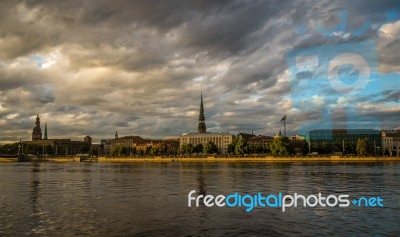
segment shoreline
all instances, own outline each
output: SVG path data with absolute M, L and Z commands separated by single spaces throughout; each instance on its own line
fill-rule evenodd
M 90 162 L 113 163 L 144 163 L 148 162 L 150 163 L 189 162 L 243 162 L 248 163 L 255 162 L 278 163 L 305 162 L 303 163 L 316 162 L 314 163 L 323 162 L 353 162 L 357 163 L 366 162 L 400 162 L 400 157 L 342 157 L 338 156 L 324 157 L 278 157 L 266 156 L 264 157 L 138 157 L 107 157 L 91 158 L 88 160 L 81 161 L 79 157 L 66 157 L 48 158 L 44 160 L 34 160 L 30 162 L 55 162 L 59 163 L 70 162 Z M 0 163 L 4 163 L 17 162 L 17 158 L 0 158 Z
M 266 157 L 257 157 L 235 158 L 219 158 L 214 157 L 200 158 L 163 158 L 159 157 L 151 158 L 110 158 L 106 159 L 101 157 L 99 158 L 98 162 L 230 162 L 228 163 L 237 162 L 245 162 L 249 163 L 254 162 L 277 163 L 305 162 L 303 163 L 314 162 L 316 163 L 321 162 L 400 162 L 400 158 L 394 157 L 361 157 L 363 158 L 355 157 L 274 157 L 268 156 Z

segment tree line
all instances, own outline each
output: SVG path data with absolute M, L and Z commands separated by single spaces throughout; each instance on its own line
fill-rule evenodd
M 239 139 L 234 139 L 231 144 L 228 145 L 228 153 L 237 155 L 254 154 L 271 154 L 275 156 L 288 156 L 293 154 L 294 150 L 287 137 L 278 137 L 273 140 L 271 144 L 269 144 L 268 148 L 262 146 L 262 144 L 253 145 L 248 143 L 244 138 L 240 137 Z M 184 155 L 199 154 L 214 154 L 219 153 L 217 147 L 214 142 L 208 140 L 208 143 L 198 144 L 194 147 L 191 143 L 183 145 L 180 150 L 180 154 Z
M 169 152 L 167 144 L 157 144 L 159 145 L 151 146 L 147 146 L 143 149 L 138 149 L 135 147 L 113 147 L 111 150 L 110 155 L 113 156 L 128 156 L 132 155 L 145 156 L 149 155 L 152 156 L 175 155 L 176 154 L 168 154 L 171 152 Z
M 245 139 L 241 137 L 232 141 L 232 143 L 228 145 L 228 153 L 236 155 L 255 154 L 268 154 L 274 156 L 290 156 L 295 154 L 295 148 L 287 136 L 276 136 L 268 146 L 263 148 L 262 144 L 253 145 L 248 143 Z M 345 143 L 345 150 L 347 154 L 354 153 L 360 156 L 375 155 L 384 155 L 389 156 L 389 151 L 387 150 L 379 152 L 369 147 L 365 139 L 360 139 L 354 144 Z M 181 155 L 204 154 L 214 154 L 219 152 L 215 144 L 211 141 L 193 146 L 191 143 L 181 146 L 180 153 Z M 310 152 L 316 152 L 319 154 L 332 154 L 336 151 L 342 151 L 343 145 L 341 150 L 339 144 L 333 147 L 326 144 L 328 143 L 314 144 L 309 147 L 305 140 L 302 145 L 296 147 L 300 149 L 302 155 L 306 155 Z
M 180 149 L 180 154 L 184 155 L 199 154 L 215 154 L 219 153 L 218 148 L 214 142 L 210 141 L 207 142 L 202 144 L 198 144 L 195 146 L 194 147 L 191 143 L 183 145 L 182 145 Z

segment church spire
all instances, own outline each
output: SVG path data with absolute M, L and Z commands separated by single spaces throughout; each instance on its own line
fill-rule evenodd
M 40 118 L 38 114 L 37 115 L 35 125 L 36 127 L 40 127 Z
M 47 130 L 47 122 L 45 122 L 45 128 L 44 135 L 44 139 L 47 140 L 48 139 Z
M 35 127 L 33 129 L 32 136 L 32 140 L 42 140 L 42 133 L 40 125 L 40 118 L 38 114 L 37 115 L 35 123 Z
M 206 133 L 206 128 L 204 112 L 203 104 L 202 91 L 201 94 L 201 100 L 200 107 L 199 118 L 198 129 L 198 133 Z

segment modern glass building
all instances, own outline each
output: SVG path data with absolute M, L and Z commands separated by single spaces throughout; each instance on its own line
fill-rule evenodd
M 306 142 L 310 145 L 310 151 L 312 148 L 326 151 L 326 153 L 342 152 L 349 153 L 355 153 L 356 144 L 359 139 L 366 139 L 369 152 L 381 151 L 380 150 L 382 147 L 382 142 L 381 133 L 379 130 L 367 129 L 314 129 L 306 132 L 305 137 Z

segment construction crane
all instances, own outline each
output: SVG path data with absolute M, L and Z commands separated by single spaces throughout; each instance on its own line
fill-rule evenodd
M 284 136 L 286 136 L 286 120 L 287 116 L 285 115 L 284 115 L 281 120 L 280 122 L 283 122 L 284 130 Z

